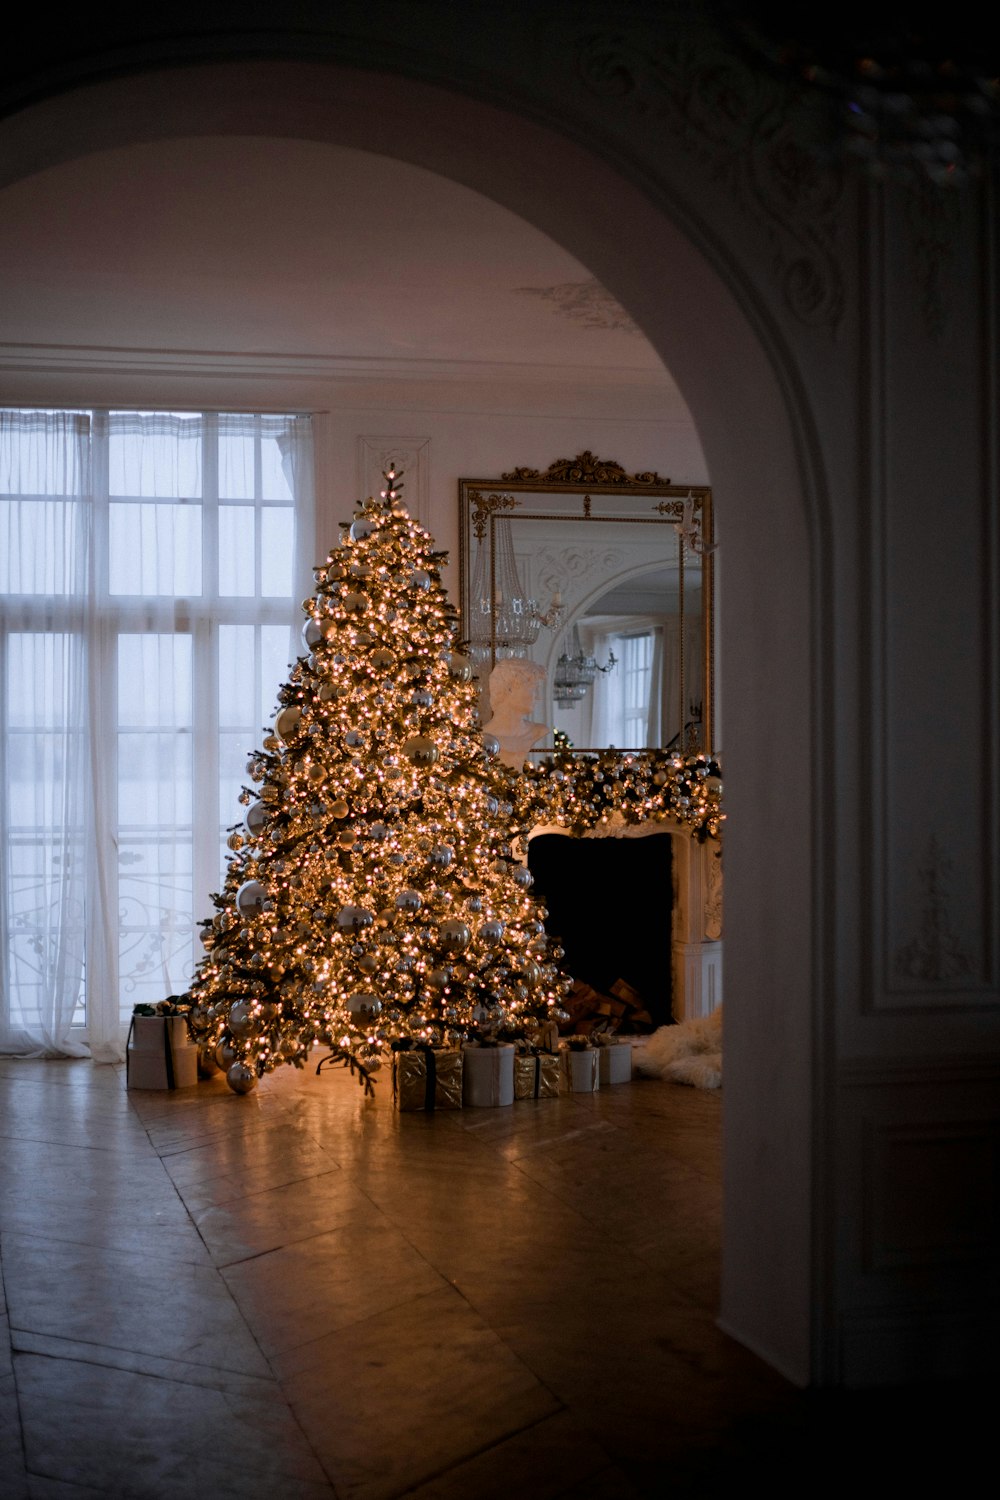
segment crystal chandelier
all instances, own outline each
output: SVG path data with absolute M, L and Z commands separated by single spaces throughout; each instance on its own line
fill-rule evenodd
M 542 611 L 536 598 L 526 593 L 519 576 L 508 516 L 495 516 L 491 525 L 492 550 L 481 544 L 477 551 L 471 591 L 472 610 L 469 651 L 476 664 L 490 669 L 495 662 L 505 658 L 527 658 L 543 627 L 553 628 L 564 613 L 559 591 L 553 595 L 548 611 Z
M 599 671 L 603 674 L 611 671 L 618 663 L 613 651 L 609 651 L 609 658 L 606 666 L 599 666 L 596 659 L 583 651 L 575 624 L 571 633 L 571 654 L 564 649 L 557 662 L 553 685 L 553 696 L 557 707 L 569 708 L 584 698 Z

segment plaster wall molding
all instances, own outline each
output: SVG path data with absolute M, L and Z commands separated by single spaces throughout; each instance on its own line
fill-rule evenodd
M 642 119 L 662 119 L 685 151 L 695 157 L 713 182 L 727 190 L 743 214 L 754 221 L 766 238 L 773 271 L 786 307 L 801 324 L 836 331 L 844 313 L 845 291 L 840 227 L 844 210 L 846 174 L 841 166 L 821 164 L 809 145 L 811 101 L 761 70 L 752 71 L 709 30 L 678 26 L 668 39 L 625 22 L 620 29 L 578 37 L 575 69 L 586 90 Z
M 428 515 L 430 455 L 431 438 L 406 436 L 373 436 L 359 435 L 357 442 L 357 495 L 377 497 L 384 486 L 383 473 L 391 463 L 400 477 L 402 498 L 412 516 L 420 517 Z
M 972 979 L 976 973 L 973 959 L 954 930 L 954 920 L 949 884 L 953 861 L 947 857 L 936 836 L 932 834 L 928 841 L 925 855 L 919 871 L 919 879 L 923 894 L 922 904 L 913 937 L 896 948 L 893 958 L 893 971 L 897 979 L 917 981 L 921 986 L 950 984 L 957 980 Z
M 906 223 L 915 275 L 914 280 L 922 322 L 927 336 L 936 343 L 942 339 L 950 324 L 952 309 L 949 292 L 965 222 L 965 196 L 947 187 L 937 186 L 924 178 L 910 185 L 906 198 Z
M 317 380 L 408 380 L 489 383 L 566 384 L 589 388 L 643 388 L 665 394 L 674 389 L 670 377 L 651 369 L 626 366 L 565 366 L 489 361 L 426 359 L 213 350 L 152 349 L 67 345 L 35 345 L 9 342 L 0 344 L 0 372 L 93 374 L 124 373 L 195 377 L 219 375 L 259 381 L 278 377 Z
M 641 338 L 645 336 L 618 301 L 594 278 L 585 281 L 561 283 L 549 286 L 522 286 L 514 289 L 517 294 L 537 298 L 548 305 L 553 312 L 580 324 L 586 329 L 620 331 Z

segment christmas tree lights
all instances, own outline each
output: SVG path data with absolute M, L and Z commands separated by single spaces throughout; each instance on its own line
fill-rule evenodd
M 190 1026 L 205 1055 L 216 1054 L 234 1091 L 244 1092 L 279 1063 L 305 1064 L 317 1042 L 358 1075 L 366 1085 L 392 1045 L 407 1039 L 450 1044 L 471 1036 L 525 1036 L 556 1015 L 567 984 L 519 853 L 526 826 L 517 820 L 512 777 L 497 759 L 498 743 L 480 729 L 471 663 L 456 647 L 456 618 L 440 579 L 443 554 L 405 509 L 396 472 L 388 469 L 381 498 L 366 501 L 316 574 L 316 592 L 304 603 L 303 655 L 282 688 L 272 730 L 249 760 L 244 821 L 229 833 L 230 860 L 215 916 L 201 925 L 205 954 L 190 989 Z

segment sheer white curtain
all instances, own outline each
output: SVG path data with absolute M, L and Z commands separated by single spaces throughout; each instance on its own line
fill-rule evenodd
M 88 722 L 86 619 L 91 534 L 89 424 L 86 416 L 71 413 L 29 414 L 0 411 L 0 598 L 4 628 L 0 634 L 0 732 L 3 738 L 0 858 L 4 864 L 0 903 L 5 959 L 0 980 L 0 1036 L 4 1049 L 34 1055 L 85 1055 L 86 1048 L 71 1036 L 71 1024 L 83 994 L 87 898 L 87 798 L 85 794 Z
M 590 738 L 587 743 L 595 747 L 641 748 L 661 746 L 666 716 L 668 683 L 667 668 L 672 653 L 664 645 L 665 622 L 658 617 L 637 616 L 577 623 L 583 650 L 603 666 L 613 652 L 617 665 L 609 672 L 598 672 L 590 690 Z M 636 692 L 636 670 L 629 644 L 645 637 L 642 654 L 642 692 Z
M 95 412 L 83 415 L 3 413 L 7 460 L 0 472 L 1 498 L 36 587 L 26 595 L 23 576 L 0 576 L 0 664 L 7 766 L 22 766 L 28 795 L 9 769 L 3 780 L 3 814 L 10 826 L 0 888 L 4 957 L 0 1001 L 0 1048 L 5 1051 L 79 1055 L 87 1046 L 96 1060 L 119 1059 L 132 1005 L 184 990 L 196 961 L 196 925 L 221 877 L 226 826 L 237 821 L 247 751 L 257 746 L 297 643 L 295 602 L 310 585 L 304 561 L 312 542 L 312 473 L 309 419 L 253 415 Z M 57 504 L 69 527 L 66 472 L 73 474 L 73 559 L 49 537 Z M 29 735 L 49 735 L 52 773 Z M 54 457 L 74 442 L 75 459 Z M 62 580 L 52 572 L 64 556 Z
M 589 701 L 589 725 L 585 745 L 598 748 L 614 745 L 621 746 L 624 729 L 617 681 L 612 681 L 617 670 L 607 673 L 598 672 L 589 690 L 585 704 Z M 610 651 L 615 650 L 616 632 L 614 628 L 581 620 L 576 623 L 582 651 L 602 665 L 608 661 Z

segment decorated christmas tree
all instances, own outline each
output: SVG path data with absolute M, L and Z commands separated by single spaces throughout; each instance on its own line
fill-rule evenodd
M 470 661 L 456 648 L 456 617 L 439 576 L 444 557 L 401 502 L 399 476 L 390 468 L 381 500 L 367 500 L 316 574 L 316 593 L 305 604 L 305 647 L 281 692 L 272 730 L 247 765 L 252 784 L 240 794 L 247 813 L 228 838 L 232 854 L 215 916 L 202 924 L 206 952 L 190 988 L 190 1024 L 205 1056 L 217 1055 L 237 1093 L 252 1088 L 263 1073 L 285 1062 L 303 1066 L 319 1042 L 370 1086 L 370 1076 L 393 1045 L 415 1040 L 448 1045 L 472 1036 L 509 1039 L 530 1034 L 558 1012 L 564 981 L 517 845 L 526 831 L 515 823 L 510 774 L 497 758 L 499 744 L 481 730 Z

